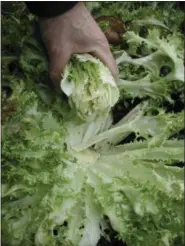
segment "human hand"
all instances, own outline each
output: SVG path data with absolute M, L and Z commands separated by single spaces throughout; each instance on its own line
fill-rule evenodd
M 56 88 L 59 89 L 60 87 L 59 83 L 62 75 L 61 75 L 70 58 L 72 54 L 77 53 L 90 53 L 100 59 L 111 71 L 113 76 L 117 79 L 118 73 L 116 63 L 112 54 L 107 40 L 104 34 L 83 3 L 79 2 L 71 9 L 65 13 L 59 16 L 52 18 L 44 18 L 40 19 L 40 25 L 42 37 L 48 52 L 49 58 L 49 69 L 51 78 L 54 83 Z

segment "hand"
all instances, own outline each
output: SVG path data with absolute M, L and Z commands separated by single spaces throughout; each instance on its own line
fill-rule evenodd
M 78 2 L 72 9 L 61 15 L 53 18 L 44 18 L 40 19 L 40 25 L 42 37 L 48 52 L 49 58 L 49 64 L 50 75 L 57 89 L 61 88 L 59 82 L 60 82 L 62 75 L 61 75 L 70 58 L 72 54 L 77 53 L 90 53 L 100 59 L 110 70 L 115 78 L 117 80 L 118 72 L 116 63 L 111 53 L 109 45 L 107 40 L 105 36 L 93 18 L 88 10 L 82 2 Z

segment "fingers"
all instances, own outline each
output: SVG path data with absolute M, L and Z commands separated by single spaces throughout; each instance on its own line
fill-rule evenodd
M 50 57 L 50 64 L 49 66 L 50 76 L 57 90 L 61 90 L 60 87 L 60 82 L 62 78 L 62 73 L 63 73 L 66 66 L 67 65 L 71 55 L 71 53 L 67 50 L 63 51 L 61 50 L 57 52 L 57 51 L 51 53 L 49 57 Z
M 109 46 L 101 46 L 96 49 L 96 50 L 92 52 L 92 56 L 93 55 L 101 60 L 104 64 L 105 65 L 108 67 L 116 81 L 117 81 L 118 77 L 118 70 L 115 59 L 114 58 L 110 50 Z

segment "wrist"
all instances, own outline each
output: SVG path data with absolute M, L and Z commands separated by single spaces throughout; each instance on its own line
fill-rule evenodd
M 89 26 L 93 19 L 94 22 L 93 16 L 92 18 L 91 14 L 83 2 L 78 2 L 74 7 L 67 11 L 65 13 L 55 17 L 49 18 L 39 18 L 39 23 L 42 35 L 45 37 L 45 33 L 49 33 L 47 32 L 53 33 L 55 29 L 59 30 L 59 28 L 61 33 L 61 30 L 73 30 L 74 34 L 80 30 L 81 31 Z
M 87 12 L 87 10 L 84 3 L 82 2 L 78 2 L 77 4 L 67 11 L 63 13 L 53 17 L 38 17 L 39 22 L 46 22 L 48 21 L 57 19 L 62 17 L 66 18 L 70 18 L 70 16 L 73 16 L 80 17 L 83 12 Z

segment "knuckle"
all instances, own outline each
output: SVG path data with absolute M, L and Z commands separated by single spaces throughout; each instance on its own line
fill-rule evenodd
M 56 89 L 60 89 L 60 78 L 55 71 L 50 71 L 50 77 Z
M 59 72 L 58 68 L 52 63 L 50 63 L 49 67 L 49 71 L 50 77 L 53 81 L 57 80 L 57 79 Z
M 51 80 L 55 83 L 57 80 L 57 74 L 52 72 L 50 72 L 50 76 Z
M 110 49 L 109 45 L 107 40 L 106 39 L 104 40 L 99 40 L 97 43 L 97 47 L 102 50 L 109 51 Z

